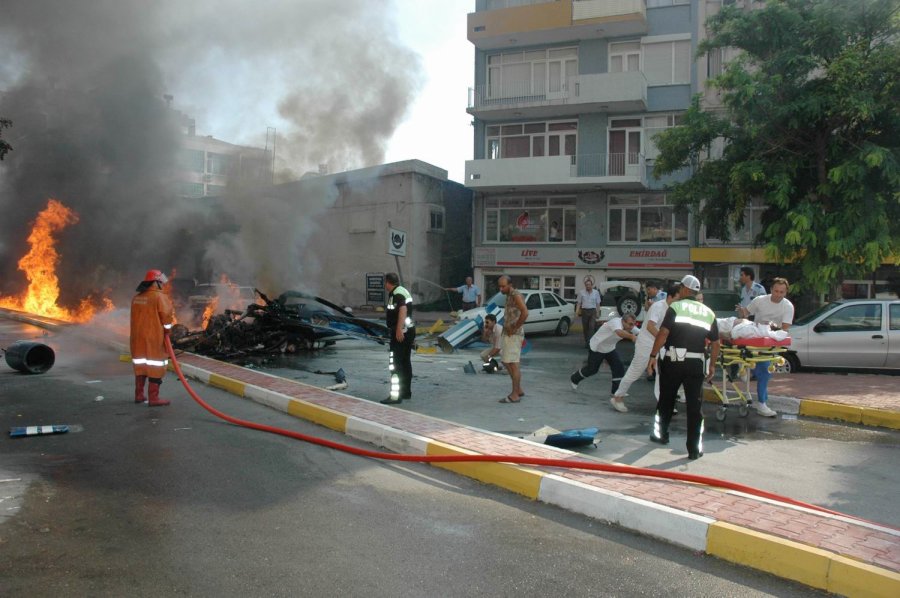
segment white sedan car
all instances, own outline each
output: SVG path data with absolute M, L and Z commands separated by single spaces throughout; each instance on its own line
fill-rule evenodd
M 786 356 L 786 371 L 795 371 L 801 367 L 853 369 L 900 370 L 900 299 L 855 299 L 832 302 L 795 320 L 789 331 L 792 341 Z
M 575 307 L 554 292 L 535 290 L 519 290 L 529 312 L 524 327 L 525 335 L 541 332 L 552 332 L 561 336 L 567 335 L 571 324 L 575 318 Z M 458 313 L 459 320 L 476 320 L 483 317 L 488 313 L 494 313 L 501 323 L 507 296 L 497 292 L 484 306 Z

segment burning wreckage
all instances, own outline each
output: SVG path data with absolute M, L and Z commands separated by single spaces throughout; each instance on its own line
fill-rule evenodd
M 243 310 L 225 309 L 223 313 L 210 316 L 203 331 L 192 331 L 180 323 L 173 327 L 171 337 L 174 348 L 213 357 L 233 358 L 250 355 L 288 353 L 321 348 L 342 339 L 359 338 L 383 344 L 389 340 L 389 332 L 386 325 L 352 316 L 339 306 L 321 298 L 296 291 L 286 291 L 273 301 L 257 289 L 253 289 L 263 303 L 251 303 Z

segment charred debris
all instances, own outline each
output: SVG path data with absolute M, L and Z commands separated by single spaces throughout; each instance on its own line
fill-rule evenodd
M 389 329 L 383 324 L 355 317 L 339 306 L 324 299 L 297 291 L 286 291 L 273 300 L 254 287 L 253 291 L 260 301 L 248 304 L 244 309 L 226 309 L 221 313 L 208 315 L 203 321 L 203 330 L 193 331 L 183 324 L 177 324 L 172 328 L 171 338 L 174 348 L 212 357 L 232 359 L 256 355 L 271 355 L 288 354 L 318 349 L 334 344 L 338 340 L 353 338 L 363 339 L 383 344 L 389 340 Z M 195 301 L 194 310 L 199 307 Z

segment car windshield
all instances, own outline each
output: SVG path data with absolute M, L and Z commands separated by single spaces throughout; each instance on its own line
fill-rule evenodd
M 833 302 L 824 305 L 794 320 L 793 325 L 804 325 L 815 319 L 824 313 L 842 304 L 842 302 Z

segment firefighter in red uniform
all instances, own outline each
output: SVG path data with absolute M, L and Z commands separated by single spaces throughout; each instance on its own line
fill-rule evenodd
M 149 379 L 149 407 L 170 405 L 170 401 L 159 398 L 159 390 L 168 365 L 168 358 L 164 339 L 175 322 L 173 305 L 162 289 L 162 285 L 167 282 L 167 278 L 160 270 L 149 270 L 136 290 L 138 294 L 132 299 L 130 323 L 130 348 L 135 376 L 135 403 L 143 403 L 148 401 L 144 394 L 144 384 Z

